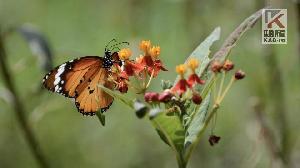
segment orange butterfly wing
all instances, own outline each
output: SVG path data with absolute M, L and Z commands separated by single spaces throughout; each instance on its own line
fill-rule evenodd
M 94 115 L 97 111 L 101 109 L 101 112 L 105 112 L 109 108 L 113 101 L 113 97 L 112 97 L 97 86 L 99 84 L 101 84 L 108 88 L 113 89 L 115 84 L 107 80 L 110 73 L 108 70 L 102 67 L 103 63 L 103 58 L 95 56 L 87 56 L 78 59 L 72 60 L 61 65 L 57 67 L 44 77 L 43 83 L 46 88 L 51 91 L 59 93 L 67 97 L 75 98 L 75 104 L 79 112 L 85 115 Z

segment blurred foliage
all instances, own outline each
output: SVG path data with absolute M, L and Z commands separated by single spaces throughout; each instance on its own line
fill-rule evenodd
M 149 39 L 162 47 L 161 55 L 169 71 L 161 74 L 158 78 L 171 80 L 176 78 L 174 71 L 175 65 L 183 62 L 190 52 L 217 26 L 222 26 L 221 41 L 245 18 L 261 7 L 262 1 L 214 0 L 155 0 L 151 1 L 141 0 L 112 1 L 82 0 L 0 0 L 0 24 L 3 30 L 29 23 L 36 25 L 48 38 L 54 51 L 54 65 L 84 55 L 102 55 L 106 43 L 113 38 L 130 42 L 134 46 L 142 39 Z M 147 120 L 139 120 L 131 110 L 119 102 L 115 102 L 106 115 L 106 127 L 101 127 L 96 117 L 84 117 L 76 110 L 74 103 L 63 97 L 46 91 L 40 94 L 37 93 L 44 73 L 37 67 L 38 61 L 32 55 L 23 38 L 14 32 L 5 38 L 9 62 L 19 92 L 29 113 L 27 115 L 52 167 L 133 167 L 176 167 L 176 162 L 172 151 L 161 142 Z M 265 145 L 251 105 L 252 97 L 259 97 L 266 105 L 266 115 L 270 118 L 269 125 L 274 129 L 276 141 L 279 140 L 275 122 L 271 119 L 275 117 L 270 95 L 270 85 L 277 85 L 276 81 L 268 81 L 268 73 L 264 59 L 266 46 L 260 44 L 261 29 L 259 24 L 240 40 L 238 46 L 232 52 L 230 58 L 247 73 L 247 78 L 233 87 L 219 112 L 215 133 L 223 138 L 218 145 L 211 147 L 206 139 L 202 139 L 195 152 L 188 167 L 271 167 L 271 157 Z M 292 1 L 283 1 L 280 8 L 288 8 L 288 45 L 273 45 L 275 54 L 282 77 L 287 119 L 289 128 L 292 165 L 300 164 L 300 144 L 298 140 L 300 99 L 299 56 L 297 45 L 297 19 Z M 0 99 L 0 167 L 38 167 L 30 152 L 17 124 L 12 108 L 6 103 L 4 99 Z M 156 80 L 151 89 L 155 90 L 159 88 L 160 81 Z M 1 98 L 4 88 L 2 82 L 0 82 Z M 212 51 L 222 44 L 217 42 Z

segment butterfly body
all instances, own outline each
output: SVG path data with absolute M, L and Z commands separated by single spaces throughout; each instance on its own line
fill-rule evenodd
M 66 97 L 75 99 L 75 104 L 79 112 L 85 115 L 94 115 L 98 111 L 104 112 L 110 107 L 113 102 L 113 98 L 108 94 L 98 87 L 99 84 L 111 89 L 115 87 L 114 83 L 108 80 L 109 75 L 111 75 L 111 68 L 115 63 L 119 64 L 120 62 L 117 52 L 112 53 L 106 50 L 104 57 L 92 56 L 87 56 L 68 61 L 58 66 L 44 76 L 43 83 L 44 87 L 51 91 L 64 95 Z
M 111 52 L 107 51 L 106 50 L 105 55 L 103 58 L 103 68 L 110 69 L 113 65 L 113 59 L 111 55 Z

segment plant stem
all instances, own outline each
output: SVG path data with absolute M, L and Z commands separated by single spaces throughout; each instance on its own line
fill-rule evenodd
M 298 34 L 298 56 L 300 56 L 300 23 L 299 19 L 297 20 L 298 24 L 297 30 Z M 297 18 L 299 18 L 300 16 L 300 1 L 298 0 L 299 1 L 294 1 L 294 2 L 296 5 L 297 14 Z M 299 60 L 300 62 L 300 57 L 298 58 Z
M 25 136 L 25 138 L 29 146 L 31 151 L 35 157 L 40 167 L 46 168 L 50 167 L 49 166 L 37 140 L 33 131 L 29 125 L 25 116 L 25 108 L 22 103 L 16 90 L 9 69 L 8 69 L 6 60 L 7 56 L 4 48 L 4 44 L 3 39 L 0 32 L 0 66 L 3 79 L 6 86 L 11 93 L 12 99 L 12 105 L 16 114 L 17 118 L 17 121 L 22 129 Z
M 275 141 L 274 131 L 271 129 L 266 119 L 263 103 L 258 99 L 255 99 L 255 101 L 253 101 L 253 108 L 255 115 L 257 121 L 260 126 L 262 134 L 263 137 L 267 148 L 269 151 L 275 164 L 279 164 L 273 167 L 283 167 L 284 156 L 283 155 Z
M 226 72 L 222 71 L 222 75 L 220 84 L 217 97 L 217 101 L 220 97 L 223 89 L 223 86 L 225 78 L 225 73 Z
M 211 120 L 214 116 L 219 108 L 219 104 L 214 104 L 213 108 L 210 110 L 209 115 L 208 115 L 206 120 L 205 121 L 202 125 L 202 127 L 200 131 L 199 132 L 197 140 L 196 139 L 195 143 L 198 143 L 202 134 L 203 134 L 209 124 Z M 194 144 L 194 147 L 193 147 L 189 150 L 185 156 L 185 160 L 188 161 L 192 153 L 195 146 Z
M 213 84 L 213 100 L 216 101 L 217 99 L 217 89 L 216 80 Z M 215 73 L 214 75 L 213 73 L 214 77 L 215 79 L 216 77 Z
M 186 168 L 187 164 L 184 160 L 183 156 L 182 155 L 183 154 L 177 155 L 180 157 L 178 158 L 177 156 L 176 160 L 177 159 L 178 168 Z
M 149 87 L 154 75 L 154 69 L 151 74 L 150 79 L 149 79 L 147 84 L 145 88 L 145 90 Z
M 171 138 L 166 131 L 158 121 L 154 118 L 152 123 L 153 123 L 156 128 L 160 130 L 164 134 L 166 138 L 168 143 L 174 152 L 175 154 L 178 166 L 178 168 L 186 168 L 187 162 L 183 156 L 182 152 L 181 152 L 178 150 L 177 150 L 176 146 L 172 140 Z
M 274 117 L 281 141 L 281 146 L 282 160 L 286 167 L 290 166 L 289 165 L 290 157 L 290 151 L 289 140 L 290 142 L 289 128 L 286 115 L 287 114 L 286 105 L 286 101 L 284 93 L 283 82 L 281 74 L 281 71 L 278 64 L 279 64 L 276 58 L 275 49 L 271 46 L 272 47 L 267 47 L 265 50 L 266 55 L 264 56 L 265 60 L 268 76 L 267 74 L 269 85 L 269 94 L 271 98 L 270 101 L 271 105 L 269 106 L 274 107 L 273 113 Z
M 242 22 L 227 38 L 220 49 L 215 53 L 213 57 L 210 61 L 211 62 L 215 60 L 218 60 L 222 62 L 227 58 L 231 50 L 236 44 L 237 42 L 245 32 L 254 26 L 257 21 L 261 18 L 262 9 L 260 9 Z M 203 124 L 201 130 L 198 135 L 198 138 L 195 143 L 197 143 L 199 140 L 201 136 L 206 129 L 208 124 L 212 118 L 215 114 L 219 107 L 219 105 L 215 104 L 206 120 Z M 204 89 L 202 90 L 201 94 L 205 99 L 205 96 L 209 93 L 210 89 L 213 85 L 217 78 L 213 75 L 211 75 L 207 81 L 207 83 Z M 191 148 L 187 153 L 185 156 L 185 160 L 188 161 L 195 147 L 191 147 Z M 206 70 L 209 66 L 209 63 L 206 68 Z M 204 73 L 200 75 L 202 76 Z
M 224 98 L 228 92 L 235 80 L 235 79 L 236 78 L 232 77 L 229 83 L 223 93 L 217 101 L 218 104 L 221 103 Z

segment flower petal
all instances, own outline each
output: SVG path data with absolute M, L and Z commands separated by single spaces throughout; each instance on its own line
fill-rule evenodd
M 148 67 L 148 73 L 150 76 L 153 72 L 153 77 L 156 77 L 158 74 L 160 70 L 165 71 L 167 71 L 166 67 L 165 69 L 164 67 L 161 61 L 162 60 L 155 60 L 153 66 Z
M 188 86 L 189 88 L 189 85 L 185 79 L 180 79 L 176 84 L 171 90 L 171 91 L 179 94 L 180 95 L 181 95 L 186 92 L 187 88 Z
M 202 85 L 203 83 L 204 85 L 205 81 L 200 79 L 197 74 L 193 73 L 195 74 L 191 74 L 188 79 L 187 81 L 190 87 L 193 87 L 196 83 L 197 85 L 197 83 Z
M 119 82 L 118 86 L 118 90 L 122 93 L 127 93 L 128 89 L 128 84 L 123 80 Z
M 126 61 L 124 66 L 124 70 L 128 76 L 138 75 L 143 69 L 144 71 L 144 67 L 140 64 L 137 64 L 131 61 Z

